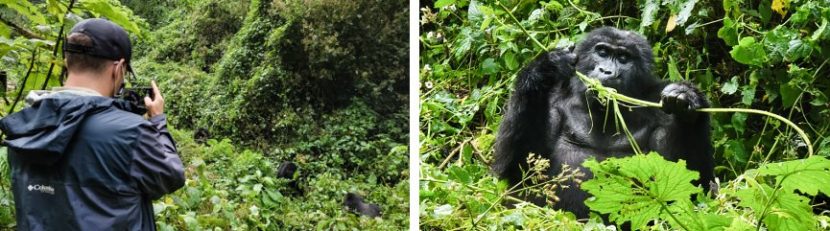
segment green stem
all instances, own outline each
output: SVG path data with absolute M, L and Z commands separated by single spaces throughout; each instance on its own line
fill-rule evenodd
M 659 108 L 662 107 L 662 103 L 656 103 L 633 98 L 617 93 L 615 89 L 602 86 L 599 80 L 589 78 L 582 73 L 576 72 L 576 74 L 587 86 L 589 90 L 596 90 L 601 98 L 606 97 L 615 99 L 619 101 L 634 105 Z M 700 108 L 695 111 L 711 113 L 726 112 L 740 112 L 754 114 L 759 114 L 775 118 L 783 122 L 797 131 L 806 144 L 808 149 L 808 157 L 813 155 L 813 146 L 807 134 L 793 122 L 779 115 L 769 112 L 761 110 L 744 108 Z
M 547 50 L 547 48 L 539 41 L 534 37 L 522 26 L 520 22 L 512 13 L 510 9 L 509 9 L 505 6 L 499 1 L 497 1 L 497 3 L 500 7 L 504 9 L 505 11 L 521 30 L 538 46 L 543 50 Z

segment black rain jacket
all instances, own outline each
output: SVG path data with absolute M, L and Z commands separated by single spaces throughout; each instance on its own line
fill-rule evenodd
M 0 121 L 0 127 L 6 136 L 4 143 L 8 148 L 8 153 L 18 230 L 155 230 L 154 214 L 151 201 L 182 187 L 185 181 L 182 164 L 172 138 L 166 128 L 166 117 L 161 115 L 145 120 L 142 116 L 126 111 L 130 109 L 125 102 L 98 96 L 84 96 L 63 92 L 55 92 L 35 102 L 32 106 L 7 116 Z

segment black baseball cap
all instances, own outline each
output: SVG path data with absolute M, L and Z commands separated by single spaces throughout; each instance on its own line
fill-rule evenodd
M 125 58 L 127 69 L 131 74 L 133 71 L 130 64 L 131 56 L 131 44 L 128 33 L 123 28 L 108 20 L 97 18 L 83 20 L 76 24 L 68 34 L 77 33 L 81 33 L 86 35 L 92 39 L 92 46 L 87 46 L 69 43 L 69 41 L 65 41 L 62 51 L 72 53 L 83 54 L 115 61 Z

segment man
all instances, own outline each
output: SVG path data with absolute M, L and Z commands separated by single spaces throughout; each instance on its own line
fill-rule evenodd
M 67 36 L 64 53 L 68 76 L 64 87 L 56 88 L 51 92 L 32 92 L 26 99 L 31 106 L 0 120 L 0 127 L 7 137 L 4 143 L 8 148 L 8 159 L 11 167 L 12 183 L 17 219 L 17 230 L 155 230 L 154 217 L 151 201 L 182 187 L 184 183 L 183 167 L 172 139 L 166 128 L 166 118 L 163 112 L 163 99 L 155 82 L 152 83 L 154 97 L 144 97 L 148 120 L 132 111 L 130 104 L 113 98 L 123 87 L 125 76 L 130 69 L 131 45 L 128 35 L 124 29 L 109 21 L 101 19 L 88 19 L 78 23 Z

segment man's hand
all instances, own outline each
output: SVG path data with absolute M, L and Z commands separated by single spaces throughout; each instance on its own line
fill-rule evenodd
M 154 79 L 152 82 L 151 81 L 154 96 L 152 100 L 148 95 L 144 99 L 145 105 L 147 109 L 148 116 L 151 118 L 157 115 L 163 114 L 164 105 L 164 101 L 159 89 Z

